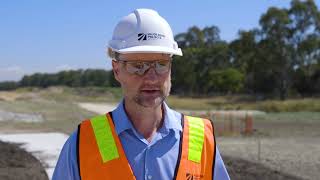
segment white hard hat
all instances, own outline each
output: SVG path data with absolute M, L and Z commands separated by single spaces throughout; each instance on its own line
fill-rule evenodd
M 149 9 L 137 9 L 132 13 L 127 16 L 123 17 L 120 21 L 116 26 L 113 33 L 112 40 L 109 41 L 108 45 L 113 51 L 124 54 L 129 53 L 162 53 L 182 56 L 182 52 L 175 41 L 173 35 L 172 31 L 169 25 L 166 20 L 159 15 L 156 11 Z

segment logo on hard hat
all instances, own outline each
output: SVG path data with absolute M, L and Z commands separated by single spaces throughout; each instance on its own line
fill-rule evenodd
M 138 36 L 138 40 L 140 41 L 149 40 L 164 39 L 165 37 L 165 35 L 157 33 L 139 33 Z
M 138 39 L 139 41 L 143 40 L 147 40 L 147 35 L 143 33 L 139 33 L 138 35 Z

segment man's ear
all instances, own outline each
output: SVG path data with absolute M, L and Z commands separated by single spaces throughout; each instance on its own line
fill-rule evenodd
M 112 60 L 112 66 L 115 79 L 119 82 L 120 82 L 119 79 L 120 64 L 118 63 L 114 60 Z

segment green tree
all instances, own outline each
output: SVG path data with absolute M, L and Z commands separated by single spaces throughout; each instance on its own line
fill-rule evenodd
M 272 7 L 273 8 L 269 8 L 267 12 L 261 16 L 260 21 L 261 29 L 261 33 L 263 40 L 259 43 L 262 43 L 264 47 L 269 47 L 267 53 L 263 53 L 263 57 L 265 58 L 267 62 L 269 62 L 274 66 L 271 66 L 274 74 L 278 76 L 275 82 L 275 84 L 279 93 L 280 99 L 285 100 L 287 97 L 290 86 L 290 70 L 292 69 L 292 65 L 291 52 L 292 50 L 289 44 L 288 38 L 290 35 L 290 31 L 289 24 L 291 23 L 287 9 L 280 9 Z
M 213 70 L 209 72 L 210 80 L 208 83 L 214 91 L 214 92 L 227 93 L 233 93 L 240 92 L 243 86 L 244 75 L 239 71 L 233 68 L 226 68 L 228 69 L 218 70 Z
M 13 90 L 19 87 L 19 84 L 17 82 L 13 81 L 3 81 L 5 82 L 0 82 L 0 91 L 3 90 Z
M 220 31 L 218 27 L 216 26 L 205 27 L 205 28 L 201 30 L 201 29 L 196 26 L 193 26 L 186 31 L 188 32 L 178 34 L 175 36 L 175 40 L 176 40 L 180 48 L 184 49 L 192 47 L 195 48 L 207 47 L 211 46 L 217 42 L 221 41 L 220 38 Z

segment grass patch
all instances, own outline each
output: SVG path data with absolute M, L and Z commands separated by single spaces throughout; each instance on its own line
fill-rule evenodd
M 320 112 L 320 98 L 289 99 L 285 101 L 275 100 L 256 101 L 254 97 L 246 95 L 228 96 L 207 97 L 203 98 L 182 97 L 173 95 L 168 97 L 167 101 L 170 106 L 176 109 L 195 110 L 257 110 L 267 112 L 297 112 L 301 111 Z M 122 93 L 121 88 L 99 87 L 83 87 L 79 88 L 61 87 L 50 87 L 45 89 L 35 88 L 21 88 L 14 91 L 18 94 L 27 94 L 24 96 L 18 98 L 22 100 L 32 99 L 36 96 L 48 100 L 59 102 L 106 102 L 117 103 L 122 97 Z
M 170 106 L 177 109 L 200 110 L 256 110 L 268 112 L 298 112 L 303 111 L 316 112 L 320 112 L 320 99 L 315 98 L 313 99 L 309 98 L 303 99 L 292 99 L 284 101 L 276 100 L 257 101 L 253 101 L 247 98 L 243 98 L 242 96 L 224 96 L 205 98 L 189 98 L 174 96 L 170 96 L 167 101 Z
M 110 88 L 92 87 L 80 88 L 58 87 L 45 88 L 47 89 L 31 88 L 22 88 L 12 92 L 17 94 L 17 98 L 13 101 L 0 101 L 0 109 L 6 111 L 10 112 L 34 114 L 41 114 L 45 121 L 40 123 L 14 122 L 0 122 L 0 130 L 10 129 L 44 131 L 57 131 L 66 133 L 70 133 L 74 131 L 82 120 L 95 116 L 97 114 L 84 110 L 76 105 L 77 102 L 108 102 L 112 103 L 117 102 L 122 98 L 122 93 L 120 88 Z M 267 133 L 275 127 L 284 128 L 270 134 L 277 135 L 277 132 L 282 132 L 286 130 L 290 136 L 291 129 L 295 128 L 301 134 L 307 131 L 300 131 L 301 127 L 307 129 L 318 128 L 318 126 L 313 126 L 311 122 L 320 122 L 320 99 L 293 99 L 285 101 L 270 100 L 262 101 L 255 101 L 252 97 L 246 96 L 222 96 L 206 98 L 195 98 L 174 96 L 170 96 L 167 101 L 170 107 L 175 109 L 194 110 L 258 110 L 268 112 L 266 115 L 254 117 L 254 124 Z M 266 126 L 274 122 L 276 126 Z
M 94 113 L 84 110 L 75 104 L 71 102 L 59 102 L 47 100 L 21 100 L 9 102 L 0 102 L 0 108 L 5 111 L 21 113 L 37 114 L 41 114 L 44 118 L 44 122 L 37 123 L 17 122 L 0 122 L 1 128 L 9 127 L 7 128 L 13 128 L 29 130 L 33 129 L 37 130 L 41 129 L 45 131 L 57 131 L 66 133 L 70 133 L 75 130 L 78 124 L 83 120 L 91 117 L 95 115 Z
M 314 99 L 309 98 L 305 99 L 292 99 L 284 101 L 278 101 L 274 100 L 264 101 L 262 102 L 257 104 L 257 108 L 258 110 L 262 110 L 268 112 L 290 112 L 305 111 L 316 112 L 320 112 L 320 99 Z
M 121 89 L 119 88 L 103 87 L 83 87 L 79 88 L 61 87 L 51 87 L 53 88 L 42 89 L 39 93 L 41 97 L 57 101 L 61 101 L 80 102 L 116 102 L 120 100 L 121 98 Z
M 254 117 L 255 120 L 262 121 L 272 121 L 276 122 L 280 121 L 285 122 L 283 121 L 290 122 L 298 122 L 300 121 L 305 123 L 318 121 L 319 123 L 320 121 L 320 112 L 280 112 L 274 112 L 272 113 L 268 113 L 265 115 L 258 115 Z
M 37 123 L 19 122 L 15 121 L 11 122 L 6 121 L 4 122 L 0 122 L 1 129 L 9 129 L 32 130 L 55 131 L 63 132 L 69 134 L 74 131 L 82 120 L 95 116 L 96 114 L 85 110 L 77 106 L 77 102 L 118 102 L 121 98 L 121 88 L 87 87 L 81 88 L 59 87 L 51 87 L 47 88 L 21 88 L 10 92 L 18 96 L 14 101 L 0 101 L 0 109 L 5 111 L 17 113 L 40 114 L 44 117 L 44 122 Z

